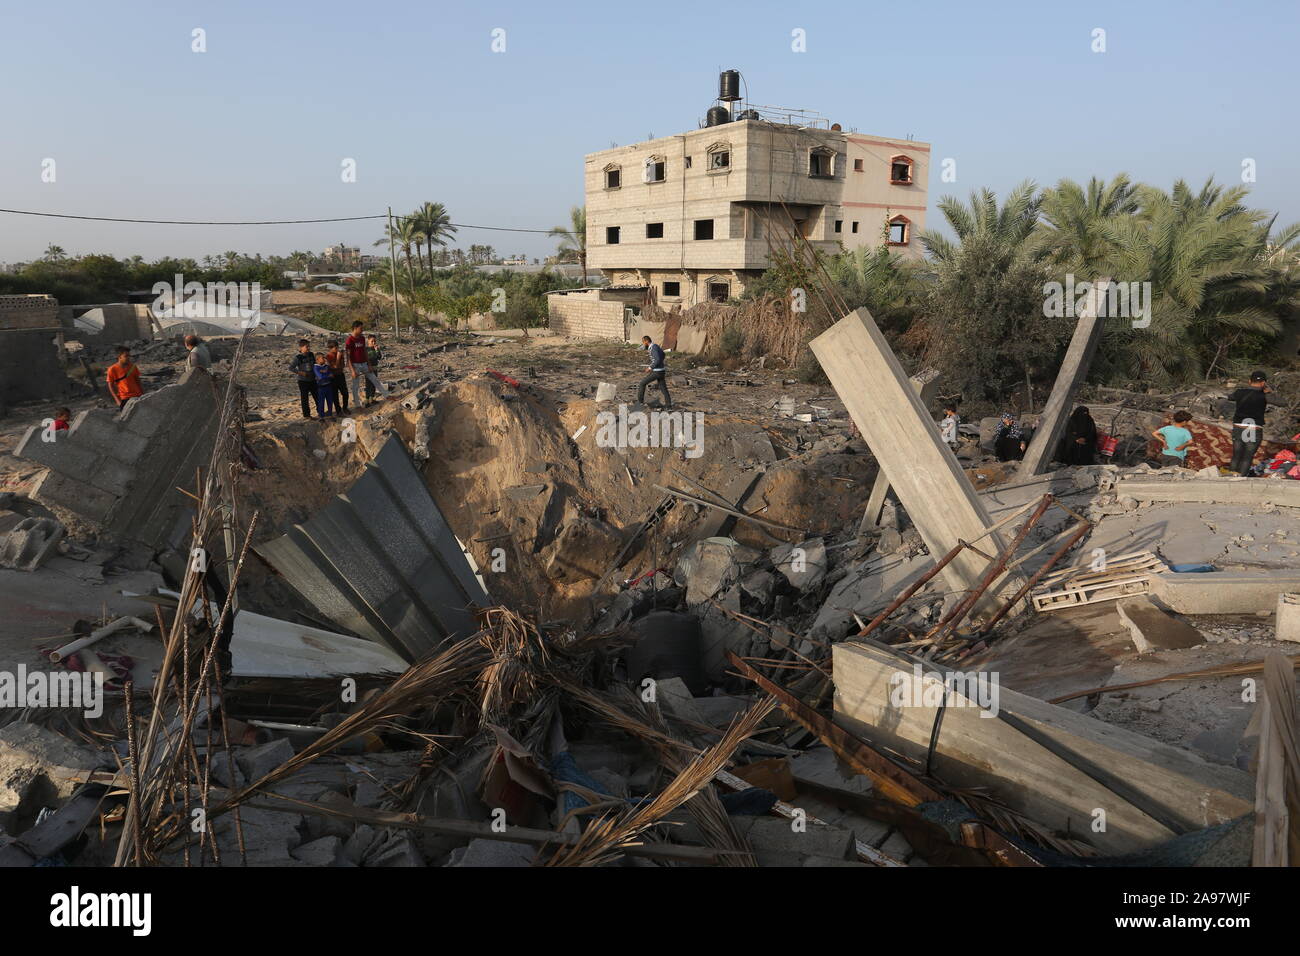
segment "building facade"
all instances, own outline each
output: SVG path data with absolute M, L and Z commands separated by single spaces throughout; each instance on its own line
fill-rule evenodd
M 588 263 L 616 287 L 647 287 L 664 307 L 732 299 L 772 264 L 772 251 L 790 247 L 795 232 L 824 252 L 886 245 L 904 255 L 921 257 L 918 237 L 925 225 L 931 146 L 923 143 L 748 118 L 586 155 L 585 164 Z

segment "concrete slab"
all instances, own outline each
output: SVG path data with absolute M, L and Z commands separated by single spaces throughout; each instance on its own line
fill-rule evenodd
M 1275 635 L 1278 640 L 1293 642 L 1300 642 L 1300 593 L 1283 593 L 1278 595 L 1275 623 Z
M 1274 571 L 1224 571 L 1204 573 L 1166 573 L 1152 576 L 1150 594 L 1153 602 L 1177 613 L 1189 615 L 1222 614 L 1257 614 L 1275 610 L 1279 595 L 1300 591 L 1300 570 L 1278 570 Z
M 1166 650 L 1191 647 L 1204 643 L 1204 637 L 1197 629 L 1163 611 L 1144 596 L 1123 599 L 1117 603 L 1116 609 L 1120 619 L 1126 626 L 1139 653 L 1144 654 L 1156 650 Z

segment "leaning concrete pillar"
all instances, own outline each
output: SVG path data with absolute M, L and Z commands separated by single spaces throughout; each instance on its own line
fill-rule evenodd
M 972 541 L 982 535 L 991 523 L 988 513 L 963 473 L 952 451 L 945 445 L 929 413 L 867 309 L 861 307 L 809 343 L 812 350 L 934 558 L 942 557 L 961 540 Z M 986 560 L 967 550 L 959 554 L 944 570 L 945 578 L 954 589 L 965 590 L 977 585 L 988 565 Z
M 1102 329 L 1102 318 L 1098 317 L 1098 303 L 1105 297 L 1110 281 L 1108 277 L 1095 282 L 1080 313 L 1074 333 L 1034 435 L 1017 470 L 1017 478 L 1031 477 L 1045 471 L 1052 461 L 1064 431 L 1075 392 L 1086 376 L 1100 340 Z
M 867 505 L 859 526 L 859 536 L 873 528 L 878 527 L 885 501 L 891 486 L 882 468 L 877 474 Z M 910 379 L 910 383 L 921 399 L 923 406 L 928 407 L 937 389 L 938 375 L 931 370 L 930 374 L 923 373 Z

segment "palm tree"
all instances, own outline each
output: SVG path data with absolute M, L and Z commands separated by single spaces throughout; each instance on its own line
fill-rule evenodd
M 967 396 L 1003 400 L 1023 383 L 1026 387 L 1025 404 L 1032 404 L 1031 382 L 1038 373 L 1052 366 L 1069 331 L 1063 323 L 1046 319 L 1042 303 L 1047 247 L 1035 239 L 1040 203 L 1035 184 L 1026 180 L 1012 190 L 1000 206 L 994 193 L 987 189 L 972 194 L 968 205 L 949 195 L 937 203 L 958 241 L 928 231 L 919 238 L 931 257 L 933 281 L 926 284 L 925 321 L 908 332 L 908 338 L 924 352 L 923 363 L 936 365 L 945 377 L 945 387 Z
M 1146 186 L 1139 189 L 1139 214 L 1109 223 L 1103 231 L 1113 246 L 1106 266 L 1118 280 L 1151 283 L 1150 326 L 1138 329 L 1118 328 L 1115 337 L 1123 352 L 1118 358 L 1132 376 L 1148 380 L 1199 376 L 1212 369 L 1229 348 L 1246 336 L 1274 337 L 1282 330 L 1282 318 L 1300 304 L 1293 273 L 1275 268 L 1269 246 L 1293 244 L 1297 236 L 1296 226 L 1283 231 L 1277 239 L 1269 240 L 1273 223 L 1264 213 L 1245 207 L 1246 187 L 1225 188 L 1210 181 L 1197 193 L 1180 179 L 1169 192 Z
M 227 268 L 233 267 L 238 261 L 240 257 L 240 253 L 233 251 L 226 251 L 223 256 Z
M 457 227 L 451 224 L 449 214 L 443 204 L 426 201 L 413 215 L 427 246 L 429 271 L 433 270 L 433 259 L 432 255 L 434 246 L 445 246 L 447 242 L 457 231 Z
M 587 250 L 585 206 L 573 206 L 570 211 L 570 223 L 569 227 L 557 226 L 550 230 L 548 235 L 560 239 L 558 251 L 561 255 L 572 253 L 576 255 L 582 270 L 584 286 L 587 278 Z
M 1040 228 L 1042 241 L 1048 244 L 1056 261 L 1080 272 L 1082 276 L 1090 280 L 1099 277 L 1111 251 L 1111 244 L 1104 231 L 1117 217 L 1130 216 L 1140 209 L 1135 186 L 1125 174 L 1120 173 L 1109 184 L 1096 177 L 1091 178 L 1086 189 L 1069 179 L 1064 179 L 1043 194 L 1041 213 L 1044 221 Z
M 50 244 L 44 252 L 43 257 L 44 261 L 56 262 L 61 261 L 66 258 L 66 252 L 62 247 L 55 244 Z

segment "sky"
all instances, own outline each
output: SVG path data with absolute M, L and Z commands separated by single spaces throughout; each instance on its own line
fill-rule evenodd
M 933 143 L 929 225 L 939 197 L 988 187 L 1001 195 L 1026 178 L 1041 184 L 1122 173 L 1167 189 L 1174 181 L 1241 183 L 1244 161 L 1253 160 L 1250 205 L 1278 213 L 1280 225 L 1300 219 L 1300 125 L 1293 116 L 1300 4 L 1291 0 L 1221 3 L 1197 0 L 880 3 L 680 2 L 445 3 L 392 0 L 381 4 L 249 0 L 28 4 L 0 3 L 0 208 L 120 218 L 227 220 L 311 219 L 403 213 L 426 201 L 443 202 L 455 223 L 542 230 L 567 222 L 569 206 L 582 203 L 583 154 L 695 128 L 716 95 L 718 70 L 739 69 L 753 103 L 815 110 L 859 132 Z M 30 261 L 55 242 L 69 253 L 193 257 L 226 252 L 282 254 L 343 242 L 369 249 L 382 234 L 382 221 L 256 226 L 172 226 L 93 222 L 0 214 L 0 261 Z M 544 256 L 556 247 L 546 235 L 463 228 L 455 244 L 490 243 L 500 252 Z M 938 182 L 942 160 L 955 160 L 956 182 Z M 346 162 L 355 163 L 355 181 L 343 181 Z

